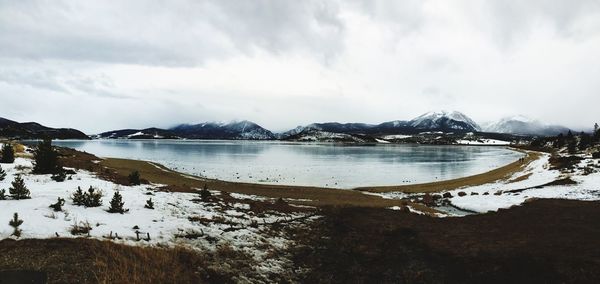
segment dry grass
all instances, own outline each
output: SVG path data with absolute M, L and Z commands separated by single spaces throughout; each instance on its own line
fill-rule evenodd
M 91 245 L 94 249 L 94 278 L 100 283 L 203 283 L 206 276 L 202 277 L 199 270 L 206 265 L 205 260 L 201 255 L 185 249 L 179 248 L 172 249 L 135 247 L 116 245 L 110 242 L 96 242 L 92 241 Z
M 6 240 L 0 241 L 0 271 L 12 270 L 21 271 L 25 270 L 45 272 L 48 276 L 48 283 L 205 283 L 210 275 L 201 269 L 207 266 L 207 260 L 203 255 L 190 251 L 178 248 L 170 249 L 135 247 L 90 239 L 49 239 L 43 240 L 30 239 L 21 241 Z
M 385 192 L 425 193 L 439 192 L 469 186 L 475 186 L 506 179 L 513 175 L 513 174 L 523 170 L 528 164 L 540 158 L 542 154 L 535 152 L 527 152 L 527 154 L 523 161 L 517 161 L 502 167 L 480 174 L 467 177 L 443 181 L 411 185 L 395 186 L 369 187 L 359 188 L 358 190 L 381 193 Z

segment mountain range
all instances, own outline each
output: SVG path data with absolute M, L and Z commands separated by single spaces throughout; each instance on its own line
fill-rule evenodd
M 548 125 L 522 116 L 508 117 L 494 123 L 488 123 L 481 126 L 466 115 L 457 111 L 435 111 L 429 112 L 410 120 L 400 120 L 385 122 L 378 124 L 328 122 L 324 123 L 315 123 L 295 128 L 281 133 L 274 133 L 255 123 L 245 120 L 226 123 L 211 122 L 196 124 L 181 124 L 171 128 L 122 129 L 105 132 L 91 136 L 92 138 L 111 139 L 212 139 L 235 140 L 277 140 L 300 141 L 355 142 L 399 141 L 413 136 L 434 135 L 444 134 L 458 136 L 473 133 L 489 136 L 493 134 L 500 134 L 526 136 L 551 136 L 569 131 L 567 127 Z M 20 123 L 0 118 L 0 137 L 11 137 L 27 139 L 35 139 L 45 137 L 49 137 L 57 139 L 88 139 L 86 135 L 78 130 L 66 128 L 49 128 L 33 122 L 25 123 Z
M 520 117 L 505 118 L 494 124 L 487 124 L 483 127 L 463 113 L 456 111 L 436 111 L 426 113 L 411 120 L 399 120 L 386 122 L 379 124 L 351 123 L 339 123 L 335 122 L 317 123 L 302 126 L 280 133 L 274 133 L 251 121 L 236 121 L 228 123 L 217 123 L 213 122 L 197 124 L 183 124 L 167 129 L 152 128 L 144 129 L 127 129 L 104 132 L 95 136 L 97 138 L 122 139 L 151 139 L 174 138 L 197 139 L 263 140 L 320 141 L 355 142 L 375 142 L 379 139 L 390 140 L 429 133 L 436 134 L 442 133 L 451 134 L 482 133 L 500 133 L 505 134 L 542 136 L 568 132 L 568 128 L 557 126 L 548 126 L 536 121 Z

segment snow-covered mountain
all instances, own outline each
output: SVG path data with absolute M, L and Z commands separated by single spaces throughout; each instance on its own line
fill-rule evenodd
M 268 140 L 275 139 L 275 135 L 270 131 L 255 123 L 245 120 L 241 121 L 235 121 L 228 123 L 219 123 L 213 122 L 191 125 L 187 124 L 183 124 L 170 129 L 169 130 L 182 137 L 193 139 L 233 139 L 256 140 Z
M 436 111 L 426 113 L 408 122 L 409 125 L 417 129 L 432 131 L 445 131 L 443 132 L 452 131 L 480 131 L 481 127 L 474 121 L 463 113 L 456 111 Z
M 182 124 L 169 129 L 152 128 L 137 130 L 139 129 L 128 129 L 104 132 L 96 136 L 99 138 L 122 139 L 153 139 L 176 138 L 199 139 L 220 139 L 243 140 L 271 140 L 276 138 L 272 132 L 252 122 L 244 120 L 245 121 L 235 121 L 227 123 L 209 122 L 198 124 Z
M 388 135 L 417 134 L 421 132 L 457 132 L 462 133 L 480 131 L 479 125 L 467 116 L 457 111 L 441 111 L 437 112 L 429 112 L 409 121 L 399 120 L 385 122 L 377 125 L 360 123 L 337 123 L 333 122 L 325 123 L 315 123 L 305 126 L 300 126 L 286 132 L 279 134 L 279 139 L 295 139 L 299 138 L 298 134 L 306 134 L 309 130 L 313 130 L 309 136 L 319 139 L 330 139 L 331 133 L 346 134 L 353 135 L 362 139 L 366 136 L 377 137 Z
M 553 125 L 547 125 L 539 121 L 531 119 L 522 115 L 507 117 L 497 122 L 484 126 L 484 132 L 516 134 L 521 135 L 530 135 L 553 136 L 561 133 L 565 133 L 569 131 L 569 129 L 565 127 Z

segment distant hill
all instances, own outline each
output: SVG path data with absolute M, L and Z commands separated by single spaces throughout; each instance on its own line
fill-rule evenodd
M 3 118 L 0 118 L 0 137 L 22 139 L 41 139 L 46 137 L 54 139 L 90 139 L 87 135 L 78 130 L 69 128 L 53 128 L 47 127 L 35 122 L 29 122 L 21 123 Z
M 198 124 L 182 124 L 169 129 L 152 128 L 142 129 L 128 129 L 109 131 L 97 135 L 96 138 L 113 139 L 174 139 L 178 138 L 193 139 L 217 139 L 240 140 L 272 140 L 277 138 L 271 131 L 267 130 L 255 123 L 248 121 L 235 121 L 228 123 L 218 123 L 210 122 Z
M 191 139 L 232 139 L 255 140 L 271 140 L 276 139 L 275 135 L 270 131 L 255 123 L 245 120 L 243 121 L 236 121 L 228 123 L 216 123 L 212 122 L 193 125 L 185 124 L 169 129 L 174 133 L 179 136 Z
M 171 131 L 157 128 L 148 128 L 146 129 L 126 129 L 110 131 L 99 134 L 95 136 L 95 138 L 112 139 L 175 139 L 180 138 Z
M 554 136 L 560 133 L 566 133 L 570 130 L 564 126 L 548 125 L 544 124 L 536 120 L 533 120 L 523 116 L 515 116 L 513 117 L 506 117 L 497 122 L 485 126 L 483 131 L 495 133 L 502 133 L 522 135 L 550 136 Z

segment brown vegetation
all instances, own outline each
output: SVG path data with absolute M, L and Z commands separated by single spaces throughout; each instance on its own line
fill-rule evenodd
M 600 202 L 593 202 L 558 200 L 535 200 L 520 206 L 498 212 L 457 218 L 434 218 L 402 212 L 369 208 L 332 208 L 323 210 L 324 217 L 314 222 L 311 230 L 296 231 L 298 243 L 295 252 L 294 261 L 298 269 L 308 269 L 300 281 L 306 283 L 598 283 L 600 279 L 600 243 L 600 227 L 597 218 L 600 214 Z

